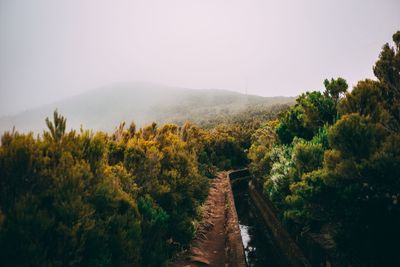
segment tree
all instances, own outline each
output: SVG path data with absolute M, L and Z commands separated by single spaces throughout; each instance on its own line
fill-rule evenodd
M 400 31 L 398 31 L 392 36 L 394 43 L 394 47 L 389 46 L 389 44 L 385 44 L 383 47 L 378 60 L 373 68 L 374 73 L 380 82 L 382 87 L 381 94 L 384 101 L 385 108 L 387 109 L 391 116 L 391 119 L 387 127 L 393 131 L 400 132 Z
M 324 95 L 328 97 L 332 98 L 336 105 L 341 97 L 347 92 L 348 86 L 347 81 L 340 77 L 336 79 L 331 79 L 330 81 L 327 79 L 324 80 L 324 84 L 325 88 Z
M 301 138 L 308 139 L 312 138 L 313 133 L 311 129 L 307 128 L 304 119 L 304 109 L 298 104 L 282 114 L 278 124 L 276 128 L 276 135 L 278 136 L 279 140 L 282 144 L 290 144 L 295 136 Z
M 383 128 L 373 122 L 368 118 L 359 115 L 355 113 L 343 116 L 330 130 L 328 136 L 329 142 L 332 147 L 340 151 L 345 156 L 351 157 L 358 159 L 368 158 L 380 145 L 386 134 Z
M 264 179 L 263 190 L 265 195 L 279 208 L 284 208 L 285 202 L 284 200 L 289 193 L 289 188 L 291 181 L 292 177 L 293 163 L 291 156 L 292 149 L 288 146 L 282 145 L 284 146 L 274 146 L 271 151 L 271 155 L 270 155 L 272 164 L 271 167 L 271 171 L 265 175 Z
M 279 139 L 283 144 L 290 144 L 295 136 L 307 140 L 311 140 L 314 135 L 318 132 L 320 128 L 326 124 L 332 124 L 335 120 L 337 115 L 335 101 L 329 96 L 324 95 L 317 91 L 307 92 L 296 99 L 296 104 L 287 111 L 282 114 L 280 118 L 279 123 L 276 129 L 276 132 Z
M 263 126 L 258 129 L 252 136 L 252 144 L 249 150 L 248 155 L 250 162 L 249 168 L 253 175 L 258 178 L 263 177 L 265 173 L 269 173 L 271 169 L 272 160 L 271 159 L 271 151 L 273 146 L 277 139 L 275 131 L 278 121 L 274 120 L 268 122 Z
M 57 143 L 59 142 L 65 133 L 66 127 L 66 120 L 63 116 L 59 115 L 58 111 L 56 109 L 53 114 L 53 122 L 51 122 L 47 116 L 46 120 L 45 120 L 50 132 L 51 138 Z
M 389 116 L 383 104 L 383 100 L 381 94 L 381 86 L 380 82 L 368 79 L 365 80 L 361 81 L 360 80 L 350 93 L 347 93 L 345 98 L 341 100 L 338 106 L 339 115 L 343 115 L 353 113 L 358 113 L 363 116 L 371 118 L 375 122 L 379 122 L 386 126 Z
M 292 155 L 293 160 L 296 170 L 298 177 L 301 177 L 305 173 L 318 169 L 322 166 L 324 150 L 321 144 L 317 144 L 309 142 L 304 142 L 300 141 L 294 145 Z

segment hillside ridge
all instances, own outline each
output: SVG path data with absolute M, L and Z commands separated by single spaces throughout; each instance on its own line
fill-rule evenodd
M 51 104 L 48 104 L 19 113 L 13 116 L 0 117 L 0 132 L 10 130 L 15 126 L 16 130 L 24 132 L 31 131 L 39 133 L 45 128 L 44 118 L 49 117 L 56 108 L 68 119 L 67 128 L 79 129 L 81 126 L 95 130 L 111 131 L 122 121 L 130 122 L 134 121 L 137 125 L 142 126 L 154 121 L 158 123 L 182 123 L 187 120 L 197 122 L 223 115 L 233 114 L 255 106 L 264 107 L 283 104 L 289 104 L 295 102 L 293 97 L 265 97 L 253 95 L 249 95 L 222 89 L 190 89 L 138 82 L 133 83 L 120 83 L 88 91 L 81 94 L 69 97 Z

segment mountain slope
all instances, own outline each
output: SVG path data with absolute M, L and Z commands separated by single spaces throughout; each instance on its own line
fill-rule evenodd
M 14 116 L 0 118 L 0 133 L 11 129 L 14 125 L 18 131 L 28 131 L 41 132 L 45 127 L 44 119 L 49 116 L 56 109 L 67 118 L 67 127 L 77 129 L 81 126 L 95 130 L 111 131 L 122 121 L 129 122 L 133 121 L 140 126 L 154 121 L 159 123 L 174 122 L 180 123 L 186 120 L 197 122 L 210 118 L 242 111 L 249 107 L 259 106 L 264 107 L 279 104 L 293 103 L 294 98 L 280 97 L 264 97 L 242 94 L 230 91 L 213 89 L 205 90 L 194 90 L 142 83 L 124 83 L 94 90 L 48 105 L 23 112 Z

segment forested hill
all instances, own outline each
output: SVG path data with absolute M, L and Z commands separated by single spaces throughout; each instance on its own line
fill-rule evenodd
M 118 84 L 94 90 L 48 105 L 29 110 L 13 116 L 0 118 L 0 133 L 11 129 L 14 125 L 18 131 L 28 131 L 41 132 L 45 126 L 43 119 L 57 109 L 68 117 L 69 127 L 79 129 L 81 125 L 94 130 L 110 131 L 123 120 L 129 123 L 133 121 L 139 126 L 153 122 L 162 123 L 174 122 L 180 124 L 186 120 L 190 120 L 199 123 L 211 124 L 216 118 L 223 119 L 246 110 L 255 107 L 263 109 L 278 104 L 294 103 L 294 98 L 280 97 L 265 97 L 242 94 L 225 90 L 210 89 L 206 90 L 195 90 L 176 88 L 153 84 L 135 82 L 131 83 Z

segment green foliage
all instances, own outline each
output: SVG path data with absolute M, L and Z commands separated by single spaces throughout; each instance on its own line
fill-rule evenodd
M 270 174 L 264 177 L 264 191 L 267 196 L 275 203 L 278 208 L 283 208 L 284 204 L 284 200 L 289 193 L 289 186 L 292 178 L 293 162 L 291 156 L 291 147 L 283 146 L 274 146 L 271 150 L 271 158 L 272 164 Z
M 335 103 L 338 103 L 339 99 L 347 92 L 348 86 L 347 81 L 342 78 L 339 77 L 338 79 L 333 79 L 333 77 L 330 81 L 327 79 L 324 80 L 324 85 L 326 89 L 324 93 L 325 95 L 330 97 Z
M 108 161 L 110 165 L 113 165 L 124 162 L 125 147 L 125 143 L 123 141 L 119 141 L 111 140 L 108 143 Z
M 252 136 L 252 144 L 247 155 L 250 161 L 249 170 L 257 177 L 262 177 L 263 174 L 270 172 L 272 163 L 271 158 L 271 150 L 272 146 L 276 140 L 276 136 L 275 129 L 277 124 L 277 120 L 267 122 L 264 126 L 260 127 Z
M 342 155 L 345 156 L 354 157 L 358 159 L 368 158 L 373 151 L 379 146 L 385 135 L 384 129 L 373 123 L 369 119 L 359 115 L 360 114 L 353 113 L 342 117 L 329 131 L 328 138 L 330 145 L 335 149 L 341 151 Z
M 373 68 L 375 76 L 377 77 L 380 83 L 381 91 L 381 95 L 383 100 L 383 104 L 390 115 L 390 119 L 386 125 L 391 130 L 399 132 L 400 130 L 400 58 L 400 31 L 398 31 L 393 35 L 394 47 L 389 46 L 389 44 L 385 44 L 383 47 L 378 60 Z
M 7 266 L 163 266 L 165 262 L 177 249 L 188 244 L 194 233 L 193 221 L 196 220 L 198 207 L 206 197 L 208 190 L 208 180 L 199 173 L 196 147 L 204 146 L 201 140 L 182 140 L 180 129 L 175 125 L 165 125 L 159 128 L 154 124 L 137 131 L 133 123 L 126 131 L 123 123 L 112 136 L 100 132 L 94 133 L 82 130 L 78 134 L 74 131 L 65 132 L 65 119 L 55 111 L 53 123 L 46 119 L 49 131 L 35 138 L 32 134 L 20 134 L 14 131 L 5 133 L 1 138 L 0 157 L 0 261 Z
M 337 114 L 335 100 L 328 95 L 324 95 L 317 91 L 312 92 L 307 92 L 296 99 L 296 105 L 291 108 L 282 114 L 280 121 L 276 129 L 277 136 L 282 144 L 290 144 L 295 136 L 309 141 L 319 130 L 322 127 L 326 124 L 331 124 L 335 121 Z
M 59 142 L 63 135 L 64 135 L 66 127 L 66 120 L 63 116 L 59 115 L 57 110 L 55 110 L 53 116 L 53 122 L 51 122 L 47 117 L 46 120 L 45 120 L 50 132 L 48 133 L 50 134 L 52 139 L 56 142 Z
M 304 113 L 304 121 L 307 128 L 311 130 L 313 135 L 317 133 L 319 129 L 326 124 L 332 124 L 336 118 L 336 106 L 334 100 L 330 97 L 324 95 L 319 92 L 313 91 L 315 92 L 307 92 L 298 98 L 297 102 L 303 107 Z
M 39 157 L 55 147 L 48 147 L 42 141 L 30 138 L 20 143 L 20 148 L 29 148 L 35 152 L 29 152 L 37 157 L 30 159 L 33 164 L 25 165 L 26 173 L 22 174 L 22 178 L 32 181 L 29 187 L 16 186 L 19 190 L 17 195 L 9 194 L 16 189 L 4 187 L 5 194 L 1 202 L 2 208 L 7 203 L 6 217 L 0 230 L 1 261 L 10 266 L 17 265 L 53 265 L 59 262 L 72 265 L 118 265 L 139 264 L 140 240 L 140 224 L 139 217 L 134 199 L 117 187 L 118 182 L 115 177 L 100 169 L 95 174 L 99 176 L 95 178 L 87 158 L 74 157 L 69 149 L 68 143 L 64 143 L 63 150 L 55 163 L 51 157 Z M 1 153 L 0 168 L 2 175 L 2 183 L 6 182 L 3 177 L 18 179 L 21 174 L 16 170 L 26 162 L 26 158 L 21 158 L 16 154 L 10 154 L 15 148 L 14 142 L 18 142 L 23 135 L 14 133 L 8 146 L 1 146 Z M 10 165 L 7 160 L 13 161 L 15 165 Z M 10 195 L 13 203 L 8 199 Z M 74 141 L 79 141 L 77 136 Z
M 369 117 L 372 121 L 377 122 L 382 121 L 380 122 L 388 121 L 388 116 L 387 112 L 384 108 L 381 93 L 380 84 L 379 82 L 367 79 L 368 80 L 359 81 L 350 93 L 347 93 L 345 98 L 338 104 L 338 109 L 340 114 L 343 115 L 353 113 L 357 113 L 364 116 Z
M 310 142 L 313 144 L 320 144 L 324 150 L 330 148 L 328 137 L 329 126 L 328 125 L 324 125 L 324 127 L 320 128 L 317 134 L 315 135 L 314 136 Z
M 257 131 L 249 153 L 251 171 L 264 179 L 264 192 L 280 210 L 280 214 L 286 226 L 298 237 L 309 231 L 333 238 L 336 253 L 343 261 L 344 266 L 399 266 L 398 242 L 400 235 L 400 98 L 400 32 L 393 34 L 394 46 L 385 45 L 374 67 L 374 72 L 378 80 L 364 80 L 359 82 L 350 93 L 346 93 L 347 83 L 342 78 L 325 80 L 324 84 L 326 88 L 324 95 L 314 92 L 303 94 L 296 101 L 296 105 L 281 115 L 276 127 L 277 141 L 273 136 L 266 134 L 263 128 Z
M 300 181 L 295 182 L 290 185 L 290 194 L 286 197 L 285 201 L 287 205 L 287 208 L 284 212 L 284 217 L 287 223 L 292 221 L 299 225 L 310 227 L 314 230 L 319 226 L 321 222 L 326 222 L 328 218 L 327 216 L 327 212 L 324 208 L 324 203 L 329 193 L 323 179 L 325 173 L 321 170 L 316 170 L 303 174 Z
M 289 144 L 292 142 L 293 138 L 297 136 L 297 137 L 306 139 L 310 139 L 312 136 L 312 131 L 306 127 L 304 119 L 304 111 L 302 107 L 297 104 L 296 105 L 284 113 L 283 114 L 278 125 L 277 124 L 276 133 L 281 143 L 285 144 Z
M 251 134 L 245 132 L 241 126 L 237 125 L 222 125 L 210 131 L 210 138 L 206 141 L 208 141 L 205 146 L 206 153 L 209 155 L 209 159 L 211 163 L 221 169 L 227 170 L 229 169 L 241 167 L 247 165 L 247 159 L 245 149 L 249 149 Z
M 319 168 L 322 167 L 323 158 L 324 150 L 321 144 L 316 144 L 309 142 L 304 142 L 300 141 L 294 145 L 292 155 L 293 160 L 298 176 L 301 177 L 305 173 L 310 172 Z
M 151 197 L 148 196 L 139 198 L 139 210 L 142 215 L 142 226 L 143 236 L 147 237 L 143 245 L 143 255 L 146 255 L 143 259 L 142 264 L 146 266 L 162 266 L 168 256 L 169 250 L 166 241 L 168 237 L 168 225 L 169 217 L 167 213 L 154 202 Z

